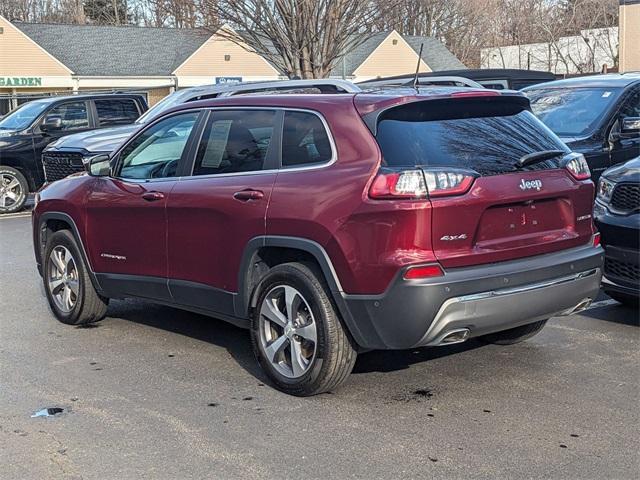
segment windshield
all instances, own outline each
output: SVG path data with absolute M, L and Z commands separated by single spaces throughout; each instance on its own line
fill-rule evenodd
M 178 91 L 169 95 L 156 104 L 135 121 L 136 124 L 145 124 L 161 113 L 185 102 L 185 98 L 184 91 Z
M 33 122 L 45 109 L 49 103 L 47 102 L 38 102 L 34 101 L 25 104 L 19 107 L 1 120 L 0 121 L 0 130 L 13 130 L 17 131 L 22 130 L 30 126 Z
M 536 89 L 525 92 L 529 98 L 533 112 L 553 131 L 561 137 L 575 137 L 586 136 L 592 132 L 603 118 L 607 110 L 619 95 L 619 89 L 615 88 L 549 88 L 547 89 Z

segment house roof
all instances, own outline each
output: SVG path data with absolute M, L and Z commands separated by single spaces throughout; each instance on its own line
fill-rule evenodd
M 211 31 L 199 29 L 150 28 L 148 27 L 21 23 L 17 22 L 13 24 L 76 74 L 90 76 L 168 76 L 211 36 Z
M 402 38 L 419 54 L 421 44 L 424 44 L 422 58 L 427 65 L 434 71 L 461 69 L 466 69 L 466 66 L 454 55 L 437 39 L 433 37 L 423 36 L 414 36 L 406 35 Z
M 212 30 L 203 29 L 154 28 L 149 27 L 30 23 L 17 22 L 13 24 L 77 75 L 90 76 L 169 76 L 212 36 Z M 424 42 L 423 60 L 433 71 L 466 68 L 439 40 L 431 37 L 413 36 L 402 36 L 417 53 Z M 355 71 L 391 32 L 380 32 L 374 34 L 346 55 L 343 62 L 339 61 L 332 72 L 332 76 L 352 76 Z
M 440 41 L 433 37 L 401 35 L 403 39 L 407 42 L 417 54 L 420 50 L 420 45 L 424 43 L 422 59 L 433 71 L 455 69 L 466 69 L 465 65 L 452 54 Z M 342 76 L 344 70 L 345 76 L 352 76 L 357 69 L 385 39 L 389 36 L 391 32 L 386 31 L 374 34 L 363 43 L 344 56 L 344 62 L 339 61 L 332 71 L 332 76 Z

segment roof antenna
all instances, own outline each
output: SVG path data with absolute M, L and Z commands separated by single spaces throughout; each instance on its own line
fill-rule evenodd
M 413 82 L 413 88 L 417 90 L 418 90 L 419 74 L 420 64 L 422 60 L 422 55 L 423 51 L 424 43 L 421 43 L 417 65 L 415 74 Z

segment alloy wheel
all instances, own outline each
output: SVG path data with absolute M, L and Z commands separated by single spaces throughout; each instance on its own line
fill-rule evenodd
M 312 312 L 308 302 L 298 290 L 288 285 L 280 285 L 271 289 L 264 299 L 260 308 L 259 326 L 260 336 L 260 344 L 263 354 L 277 372 L 288 378 L 298 378 L 304 375 L 312 365 L 315 358 L 317 347 L 317 326 Z
M 9 208 L 19 202 L 24 193 L 22 190 L 22 186 L 17 178 L 13 175 L 9 173 L 2 173 L 0 176 L 0 208 Z
M 74 259 L 69 250 L 63 246 L 55 246 L 51 252 L 49 257 L 48 278 L 48 287 L 52 298 L 57 308 L 61 311 L 67 313 L 71 312 L 77 302 L 79 293 L 79 287 L 78 270 Z

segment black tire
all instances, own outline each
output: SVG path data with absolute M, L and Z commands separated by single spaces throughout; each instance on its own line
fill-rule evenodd
M 12 167 L 4 166 L 0 166 L 0 214 L 14 213 L 23 209 L 27 199 L 29 191 L 28 183 L 22 173 Z M 4 195 L 9 192 L 13 196 L 17 197 L 14 199 Z M 6 190 L 10 185 L 14 185 L 10 190 Z
M 328 288 L 322 274 L 314 264 L 287 263 L 276 266 L 268 272 L 257 288 L 257 306 L 251 320 L 251 338 L 254 353 L 260 365 L 277 388 L 285 393 L 297 396 L 310 396 L 333 390 L 345 380 L 351 372 L 356 361 L 357 353 L 330 297 Z M 315 344 L 315 356 L 311 359 L 305 372 L 299 378 L 289 378 L 279 372 L 265 354 L 260 331 L 261 308 L 268 294 L 284 286 L 292 287 L 300 293 L 310 309 L 316 326 L 317 340 Z
M 73 325 L 82 325 L 97 322 L 103 319 L 107 311 L 108 299 L 101 296 L 97 293 L 92 283 L 82 255 L 72 234 L 67 230 L 60 230 L 51 235 L 46 244 L 43 259 L 43 279 L 45 292 L 51 309 L 58 320 L 63 323 Z M 70 275 L 77 281 L 77 292 L 74 296 L 75 302 L 69 311 L 62 310 L 54 298 L 50 282 L 52 268 L 56 268 L 51 257 L 52 251 L 57 248 L 66 249 L 71 253 L 74 266 Z
M 490 334 L 479 337 L 478 339 L 487 343 L 502 345 L 510 345 L 522 342 L 534 336 L 541 331 L 546 324 L 548 320 L 543 320 L 537 322 Z
M 640 303 L 640 297 L 617 292 L 607 292 L 605 289 L 605 293 L 613 299 L 620 303 L 628 307 L 634 308 L 638 308 Z

